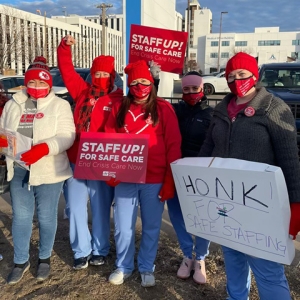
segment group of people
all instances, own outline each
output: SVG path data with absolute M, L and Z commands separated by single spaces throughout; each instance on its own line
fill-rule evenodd
M 258 68 L 256 59 L 245 53 L 238 53 L 228 61 L 225 72 L 230 92 L 214 109 L 210 107 L 204 94 L 202 76 L 193 70 L 182 77 L 182 101 L 173 105 L 156 95 L 159 83 L 157 66 L 152 74 L 146 62 L 142 61 L 128 64 L 124 70 L 127 75 L 128 94 L 123 97 L 123 91 L 115 86 L 114 57 L 102 55 L 94 59 L 91 69 L 92 84 L 85 82 L 75 71 L 72 62 L 71 46 L 75 44 L 73 36 L 65 36 L 57 48 L 58 66 L 65 84 L 75 103 L 74 115 L 67 102 L 55 96 L 52 90 L 52 78 L 44 58 L 38 56 L 25 73 L 26 89 L 16 94 L 5 105 L 0 121 L 1 127 L 18 132 L 32 139 L 32 148 L 21 155 L 22 165 L 7 158 L 8 179 L 11 183 L 11 194 L 13 215 L 12 230 L 14 249 L 14 267 L 8 278 L 8 284 L 18 283 L 29 268 L 29 248 L 34 210 L 36 205 L 40 235 L 37 280 L 45 280 L 50 274 L 50 259 L 56 231 L 57 209 L 60 192 L 64 192 L 70 227 L 70 242 L 74 257 L 73 270 L 85 269 L 89 265 L 99 266 L 105 263 L 110 250 L 110 212 L 113 205 L 116 254 L 116 267 L 109 276 L 109 282 L 116 285 L 122 284 L 134 271 L 135 241 L 135 225 L 139 206 L 142 220 L 142 235 L 137 258 L 137 265 L 143 287 L 155 286 L 155 262 L 165 201 L 167 201 L 169 215 L 184 257 L 176 275 L 182 279 L 189 278 L 193 272 L 193 280 L 199 284 L 206 284 L 205 258 L 209 252 L 209 241 L 199 237 L 193 237 L 186 230 L 170 166 L 173 161 L 183 157 L 211 157 L 234 158 L 274 165 L 282 168 L 288 188 L 291 207 L 290 233 L 294 239 L 300 229 L 300 170 L 294 118 L 286 104 L 256 84 L 258 79 Z M 150 137 L 146 179 L 145 184 L 120 182 L 116 177 L 107 181 L 75 179 L 73 175 L 81 132 L 100 132 L 132 134 L 146 134 Z M 247 300 L 250 292 L 250 268 L 254 274 L 261 299 L 291 299 L 289 288 L 282 265 L 245 254 L 227 247 L 223 247 L 227 280 L 228 300 Z M 88 228 L 87 201 L 91 201 L 92 229 Z M 0 147 L 8 147 L 7 141 L 1 138 Z

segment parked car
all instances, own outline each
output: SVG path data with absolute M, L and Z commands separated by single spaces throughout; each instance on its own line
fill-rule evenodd
M 296 121 L 298 145 L 300 145 L 300 63 L 272 63 L 261 65 L 259 69 L 259 83 L 267 89 L 271 93 L 285 101 L 290 107 L 294 115 Z
M 60 86 L 62 87 L 65 86 L 61 76 L 60 72 L 58 68 L 54 68 L 56 69 L 51 69 L 50 72 L 53 78 L 53 85 Z M 86 81 L 90 83 L 91 83 L 91 78 L 90 69 L 88 68 L 75 68 L 75 71 Z M 123 81 L 119 73 L 116 73 L 115 83 L 118 87 L 119 88 L 123 89 Z
M 63 87 L 65 87 L 65 85 L 61 76 L 60 72 L 58 68 L 54 68 L 50 70 L 51 76 L 52 74 L 53 81 L 53 85 Z M 76 72 L 86 81 L 87 78 L 90 73 L 90 69 L 88 68 L 75 68 Z
M 15 90 L 17 91 L 23 88 L 24 86 L 24 76 L 20 75 L 0 75 L 0 81 L 1 85 L 6 93 L 10 93 L 7 91 L 11 90 Z
M 219 73 L 215 76 L 207 76 L 203 77 L 204 89 L 204 93 L 207 95 L 212 95 L 216 93 L 227 93 L 230 91 L 228 87 L 225 75 L 225 73 L 224 71 Z
M 26 78 L 22 75 L 0 75 L 0 82 L 3 87 L 4 91 L 8 96 L 10 98 L 12 94 L 13 94 L 19 91 L 24 88 L 25 88 L 24 82 L 24 78 Z M 54 86 L 53 84 L 52 90 L 53 88 L 55 94 L 59 97 L 64 98 L 62 99 L 69 100 L 67 99 L 68 95 L 68 90 L 64 87 L 58 86 Z
M 64 87 L 65 89 L 65 85 L 63 81 L 62 77 L 58 68 L 54 68 L 50 70 L 50 72 L 53 78 L 53 85 L 60 87 Z M 88 68 L 75 68 L 75 71 L 86 81 L 90 83 L 91 83 L 91 78 L 90 69 Z M 123 89 L 123 81 L 121 77 L 117 72 L 116 74 L 115 83 L 119 88 Z M 69 94 L 66 88 L 66 93 L 65 97 L 68 102 L 72 105 L 74 104 L 74 102 L 72 98 Z
M 202 74 L 201 77 L 211 76 L 215 76 L 219 74 L 221 72 L 211 72 L 213 73 L 206 74 Z

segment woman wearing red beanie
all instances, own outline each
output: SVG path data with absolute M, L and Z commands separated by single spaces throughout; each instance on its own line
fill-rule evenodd
M 197 156 L 205 139 L 206 133 L 209 127 L 210 122 L 213 109 L 207 103 L 207 99 L 203 92 L 203 81 L 201 75 L 195 71 L 190 71 L 183 76 L 181 80 L 182 86 L 182 101 L 173 104 L 174 109 L 179 122 L 179 126 L 182 138 L 181 151 L 182 149 L 182 157 L 193 157 Z M 177 272 L 177 277 L 184 279 L 189 278 L 193 269 L 193 280 L 200 285 L 206 283 L 205 257 L 209 254 L 209 241 L 197 236 L 193 237 L 190 233 L 187 232 L 177 193 L 176 192 L 174 198 L 168 200 L 167 202 L 169 217 L 177 236 L 179 244 L 184 256 L 181 264 Z
M 155 285 L 154 271 L 155 267 L 154 263 L 157 252 L 164 202 L 174 196 L 175 187 L 170 167 L 170 163 L 180 158 L 181 154 L 180 148 L 181 138 L 177 118 L 171 105 L 166 100 L 156 97 L 156 90 L 153 85 L 153 79 L 147 65 L 143 60 L 128 65 L 125 69 L 128 79 L 129 94 L 125 98 L 114 105 L 112 111 L 105 128 L 107 132 L 113 132 L 135 134 L 149 134 L 149 148 L 146 179 L 146 184 L 121 183 L 116 180 L 114 214 L 116 251 L 117 255 L 116 264 L 117 269 L 109 276 L 109 282 L 116 285 L 120 284 L 131 275 L 134 269 L 135 241 L 135 228 L 138 208 L 140 204 L 142 224 L 142 234 L 138 258 L 138 269 L 141 275 L 142 287 L 150 287 Z
M 37 281 L 43 281 L 49 276 L 50 268 L 50 258 L 56 233 L 58 204 L 64 181 L 73 175 L 67 157 L 66 150 L 70 148 L 73 143 L 75 136 L 74 122 L 70 105 L 64 100 L 55 96 L 52 90 L 52 78 L 44 57 L 37 57 L 27 70 L 25 74 L 25 89 L 13 95 L 12 99 L 6 103 L 0 120 L 1 127 L 18 133 L 32 139 L 32 148 L 21 155 L 22 164 L 16 162 L 10 158 L 6 156 L 7 168 L 7 178 L 10 183 L 10 192 L 12 203 L 13 218 L 12 225 L 12 234 L 14 246 L 14 267 L 8 278 L 8 284 L 14 284 L 20 281 L 23 275 L 30 268 L 29 255 L 29 249 L 32 230 L 32 224 L 35 207 L 37 213 L 39 228 L 39 256 L 37 272 Z M 7 139 L 0 138 L 0 147 L 8 147 Z
M 267 92 L 265 88 L 256 86 L 258 78 L 258 68 L 256 58 L 241 52 L 232 57 L 227 64 L 225 74 L 231 92 L 216 106 L 208 133 L 199 155 L 205 157 L 214 157 L 233 158 L 274 165 L 281 168 L 285 177 L 289 195 L 291 209 L 290 234 L 294 239 L 300 229 L 300 169 L 295 125 L 295 121 L 289 108 L 282 100 Z M 286 300 L 291 299 L 288 285 L 283 266 L 278 263 L 251 256 L 223 246 L 227 279 L 227 289 L 230 300 L 236 299 L 243 300 L 248 299 L 250 290 L 250 267 L 255 277 L 261 300 Z
M 110 212 L 114 194 L 114 188 L 107 185 L 104 181 L 88 180 L 79 180 L 72 177 L 66 181 L 64 188 L 64 194 L 66 201 L 66 212 L 68 216 L 70 224 L 70 242 L 74 255 L 74 262 L 73 269 L 78 270 L 88 267 L 88 261 L 92 265 L 99 266 L 104 264 L 110 248 Z M 114 82 L 116 74 L 114 67 L 114 57 L 101 55 L 94 59 L 91 69 L 92 84 L 86 83 L 75 70 L 72 61 L 71 46 L 75 44 L 75 39 L 68 35 L 61 42 L 57 50 L 58 62 L 58 66 L 65 84 L 71 96 L 75 102 L 74 119 L 76 130 L 76 138 L 74 144 L 68 151 L 68 155 L 72 169 L 74 170 L 78 149 L 81 132 L 103 132 L 106 121 L 110 114 L 112 105 L 114 102 L 123 98 L 123 91 L 115 86 Z M 90 199 L 92 218 L 92 232 L 90 233 L 88 226 L 88 220 L 87 203 Z

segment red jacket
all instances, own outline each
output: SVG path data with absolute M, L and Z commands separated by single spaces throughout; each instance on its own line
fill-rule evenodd
M 84 100 L 88 98 L 91 85 L 85 81 L 83 79 L 75 70 L 72 61 L 71 47 L 65 44 L 64 40 L 62 40 L 57 50 L 58 66 L 62 76 L 64 83 L 75 103 L 74 119 L 75 125 L 78 123 L 80 109 L 83 104 Z M 96 103 L 92 112 L 89 130 L 91 132 L 104 132 L 104 126 L 110 114 L 112 104 L 116 101 L 123 98 L 123 91 L 115 87 L 113 91 L 107 95 L 99 97 L 99 99 Z M 76 132 L 76 138 L 72 147 L 67 151 L 69 159 L 72 163 L 76 162 L 77 155 L 80 137 L 80 132 Z
M 159 122 L 154 128 L 151 122 L 151 118 L 144 120 L 144 112 L 141 105 L 139 105 L 132 103 L 125 117 L 125 126 L 122 128 L 117 128 L 116 117 L 121 104 L 121 101 L 116 102 L 105 126 L 105 131 L 113 133 L 116 132 L 120 133 L 143 134 L 149 134 L 149 147 L 146 179 L 146 183 L 161 183 L 165 181 L 167 177 L 172 177 L 170 163 L 180 158 L 181 158 L 181 137 L 177 118 L 172 106 L 165 100 L 157 97 L 157 104 L 158 110 Z

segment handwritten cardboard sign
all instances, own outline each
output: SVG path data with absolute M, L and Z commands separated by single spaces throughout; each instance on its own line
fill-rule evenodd
M 171 164 L 173 174 L 187 231 L 193 234 L 250 255 L 285 264 L 291 264 L 295 254 L 293 241 L 289 237 L 290 208 L 285 179 L 280 168 L 264 164 L 234 159 L 208 158 L 183 158 Z
M 83 132 L 81 135 L 79 147 L 74 174 L 74 177 L 79 179 L 100 180 L 108 180 L 112 177 L 114 177 L 122 182 L 145 183 L 147 164 L 149 135 L 142 135 L 111 133 L 103 133 Z
M 178 74 L 182 74 L 183 69 L 187 39 L 188 37 L 187 32 L 176 31 L 137 25 L 131 25 L 130 36 L 129 62 L 131 63 L 140 60 L 145 60 L 147 63 L 152 60 L 160 65 L 163 72 L 164 71 Z

